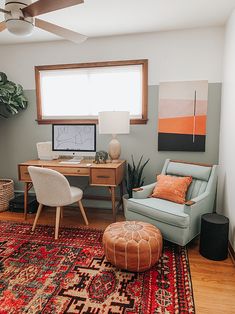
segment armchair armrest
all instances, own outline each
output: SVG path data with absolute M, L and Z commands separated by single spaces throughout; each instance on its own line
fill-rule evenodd
M 143 186 L 139 188 L 133 189 L 133 198 L 138 199 L 147 198 L 152 192 L 156 184 L 157 183 L 153 183 L 145 186 Z
M 140 188 L 133 188 L 132 191 L 135 192 L 143 191 L 143 188 L 139 187 Z
M 185 205 L 187 206 L 191 206 L 195 204 L 195 201 L 190 200 L 186 202 Z
M 200 195 L 192 199 L 185 203 L 184 212 L 191 215 L 191 213 L 195 212 L 192 214 L 197 216 L 199 213 L 210 212 L 210 199 L 211 195 L 207 192 L 205 192 Z
M 205 192 L 200 195 L 190 200 L 185 203 L 186 206 L 191 206 L 196 204 L 201 201 L 205 199 L 209 196 L 209 193 L 207 192 Z

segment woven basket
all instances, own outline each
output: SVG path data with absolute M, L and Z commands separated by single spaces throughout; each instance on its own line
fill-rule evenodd
M 0 212 L 8 210 L 9 206 L 9 201 L 14 198 L 14 184 L 13 180 L 9 179 L 0 179 Z

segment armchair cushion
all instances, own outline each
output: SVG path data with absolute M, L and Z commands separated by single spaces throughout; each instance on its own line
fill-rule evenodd
M 158 221 L 164 222 L 171 225 L 183 228 L 187 228 L 190 222 L 189 215 L 184 212 L 185 204 L 179 204 L 161 199 L 157 198 L 151 198 L 139 199 L 129 198 L 127 205 L 127 210 L 137 213 L 141 215 L 146 216 Z
M 211 173 L 211 167 L 208 167 L 199 165 L 183 163 L 175 162 L 169 162 L 165 174 L 171 175 L 182 176 L 191 176 L 195 179 L 199 180 L 208 181 Z
M 200 180 L 194 179 L 193 179 L 191 184 L 190 184 L 189 188 L 187 192 L 186 200 L 190 200 L 205 192 L 206 190 L 207 185 L 207 181 Z
M 188 188 L 192 181 L 192 177 L 178 177 L 166 175 L 158 175 L 157 178 L 157 183 L 151 196 L 157 198 L 159 198 L 171 201 L 176 203 L 183 204 L 185 203 L 186 199 L 186 193 L 188 189 Z

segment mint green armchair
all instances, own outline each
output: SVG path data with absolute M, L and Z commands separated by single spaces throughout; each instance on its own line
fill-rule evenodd
M 213 212 L 216 192 L 217 180 L 217 166 L 215 165 L 211 166 L 173 161 L 167 159 L 162 170 L 162 174 L 177 176 L 192 176 L 193 180 L 187 192 L 186 204 L 179 204 L 169 201 L 157 198 L 153 198 L 149 197 L 153 190 L 156 183 L 144 186 L 133 192 L 133 197 L 127 200 L 125 208 L 125 216 L 127 220 L 136 220 L 148 222 L 154 225 L 160 229 L 165 239 L 180 245 L 184 246 L 200 233 L 200 226 L 201 216 L 205 213 Z

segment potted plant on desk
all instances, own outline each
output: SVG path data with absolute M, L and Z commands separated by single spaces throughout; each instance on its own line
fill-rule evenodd
M 131 159 L 132 162 L 127 164 L 127 171 L 125 183 L 126 183 L 126 189 L 128 193 L 128 194 L 123 195 L 123 200 L 124 210 L 125 210 L 127 202 L 127 199 L 132 197 L 132 190 L 141 186 L 144 184 L 143 171 L 145 167 L 149 161 L 149 159 L 142 163 L 143 159 L 143 154 L 140 158 L 137 164 L 136 166 L 136 164 L 132 154 Z

